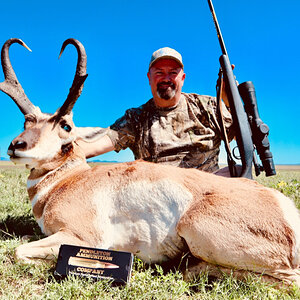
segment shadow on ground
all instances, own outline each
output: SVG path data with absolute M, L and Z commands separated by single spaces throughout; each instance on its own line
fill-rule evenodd
M 4 220 L 0 221 L 0 238 L 5 239 L 20 237 L 27 235 L 42 235 L 42 233 L 38 225 L 35 220 L 32 216 L 28 215 L 29 216 L 9 216 Z

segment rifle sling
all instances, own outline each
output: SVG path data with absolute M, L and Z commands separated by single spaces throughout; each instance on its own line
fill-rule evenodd
M 225 147 L 227 154 L 227 160 L 230 173 L 231 177 L 237 177 L 237 171 L 235 166 L 236 164 L 235 160 L 233 159 L 228 139 L 227 133 L 224 122 L 222 108 L 222 102 L 221 97 L 223 89 L 223 80 L 222 71 L 220 68 L 219 77 L 217 81 L 217 112 L 219 117 L 220 123 L 220 130 L 221 136 L 224 142 Z

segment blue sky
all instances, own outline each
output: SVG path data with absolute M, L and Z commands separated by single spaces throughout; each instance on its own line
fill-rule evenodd
M 10 50 L 11 61 L 18 78 L 30 100 L 45 112 L 53 113 L 64 102 L 73 78 L 76 64 L 76 50 L 69 45 L 59 61 L 58 56 L 61 45 L 65 39 L 72 37 L 81 41 L 85 47 L 88 59 L 88 77 L 82 94 L 74 108 L 74 121 L 77 126 L 109 126 L 129 108 L 139 106 L 152 97 L 146 74 L 151 53 L 161 47 L 168 46 L 176 49 L 182 54 L 185 66 L 186 78 L 183 91 L 202 94 L 215 95 L 215 86 L 219 65 L 218 59 L 221 53 L 208 5 L 206 0 L 188 1 L 139 1 L 135 0 L 127 1 L 68 1 L 17 1 L 1 2 L 1 25 L 0 46 L 10 37 L 20 37 L 32 50 L 32 54 L 19 45 L 13 45 Z M 299 52 L 300 4 L 299 0 L 289 0 L 285 1 L 269 0 L 262 1 L 214 0 L 214 4 L 231 63 L 236 65 L 234 72 L 239 82 L 252 80 L 256 87 L 259 111 L 263 121 L 269 125 L 271 149 L 276 164 L 300 164 L 299 116 L 300 112 L 299 74 L 300 66 Z M 1 91 L 0 146 L 1 156 L 7 157 L 6 152 L 9 144 L 14 137 L 21 133 L 23 125 L 23 116 L 10 98 Z M 118 154 L 114 152 L 103 155 L 98 159 L 124 161 L 134 159 L 129 149 Z M 2 74 L 0 80 L 4 80 Z

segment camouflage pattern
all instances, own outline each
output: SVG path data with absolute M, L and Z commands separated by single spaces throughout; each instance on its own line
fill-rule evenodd
M 219 169 L 218 162 L 219 149 L 221 141 L 220 132 L 216 112 L 216 100 L 214 97 L 182 93 L 179 103 L 176 107 L 168 108 L 160 108 L 156 107 L 152 98 L 140 107 L 127 110 L 124 116 L 119 119 L 112 125 L 108 131 L 108 135 L 111 139 L 117 152 L 128 147 L 133 151 L 135 158 L 158 163 L 169 164 L 185 168 L 195 168 L 210 172 L 213 172 Z M 231 116 L 223 103 L 223 116 L 230 140 L 233 137 Z

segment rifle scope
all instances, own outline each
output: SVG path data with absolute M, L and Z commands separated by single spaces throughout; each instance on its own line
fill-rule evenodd
M 261 169 L 265 171 L 267 176 L 271 176 L 276 174 L 272 153 L 270 151 L 270 145 L 268 137 L 269 132 L 269 128 L 260 118 L 258 111 L 255 89 L 253 84 L 250 80 L 239 85 L 238 89 L 244 103 L 244 107 L 247 114 L 252 133 L 252 139 L 263 165 Z M 258 176 L 261 170 L 256 170 Z

